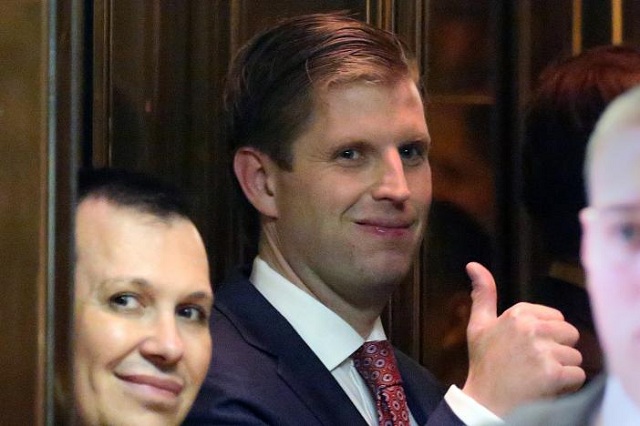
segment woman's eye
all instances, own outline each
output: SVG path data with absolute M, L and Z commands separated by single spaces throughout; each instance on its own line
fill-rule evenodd
M 140 301 L 136 295 L 127 293 L 113 295 L 109 300 L 109 304 L 114 308 L 120 310 L 132 310 L 140 308 L 142 306 Z
M 203 307 L 197 306 L 186 306 L 178 309 L 177 312 L 178 316 L 194 322 L 199 322 L 203 323 L 207 321 L 208 317 L 207 313 Z

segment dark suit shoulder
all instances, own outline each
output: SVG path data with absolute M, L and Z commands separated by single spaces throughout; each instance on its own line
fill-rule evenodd
M 291 413 L 299 412 L 304 408 L 294 399 L 283 397 L 281 401 L 276 401 L 277 395 L 286 395 L 288 391 L 280 379 L 276 357 L 265 349 L 265 345 L 260 327 L 267 328 L 269 323 L 276 327 L 279 320 L 275 316 L 279 315 L 255 289 L 248 280 L 246 269 L 230 280 L 219 285 L 216 289 L 214 307 L 210 322 L 213 345 L 212 358 L 206 378 L 185 423 L 189 425 L 293 425 L 300 424 Z
M 305 425 L 364 424 L 364 420 L 334 378 L 288 322 L 268 302 L 245 277 L 219 286 L 210 325 L 213 342 L 213 356 L 207 376 L 185 424 L 226 424 L 247 425 L 262 424 L 290 426 Z

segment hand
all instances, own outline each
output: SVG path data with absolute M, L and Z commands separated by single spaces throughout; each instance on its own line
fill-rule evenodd
M 573 348 L 579 337 L 577 329 L 565 321 L 561 312 L 549 307 L 527 303 L 517 303 L 497 318 L 497 293 L 494 280 L 490 272 L 480 264 L 472 262 L 467 265 L 467 272 L 472 282 L 472 307 L 467 333 L 470 365 L 469 373 L 462 391 L 499 416 L 503 416 L 509 411 L 522 403 L 543 397 L 550 397 L 578 389 L 583 383 L 586 376 L 580 365 L 582 358 L 580 352 Z

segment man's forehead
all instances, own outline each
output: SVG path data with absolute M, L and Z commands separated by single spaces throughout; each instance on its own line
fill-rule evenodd
M 109 201 L 106 197 L 90 195 L 81 201 L 78 205 L 77 210 L 77 214 L 80 215 L 85 212 L 98 213 L 102 212 L 107 211 L 115 207 L 113 203 Z
M 638 126 L 628 126 L 618 129 L 609 131 L 607 135 L 601 135 L 596 148 L 593 153 L 590 175 L 590 193 L 591 203 L 596 206 L 603 207 L 611 205 L 627 204 L 635 199 L 640 199 L 640 125 Z
M 100 221 L 117 222 L 116 218 L 120 220 L 130 219 L 142 223 L 154 224 L 159 223 L 170 225 L 174 220 L 187 219 L 177 215 L 173 215 L 161 216 L 150 212 L 141 205 L 124 205 L 114 201 L 102 195 L 90 196 L 81 201 L 78 206 L 76 215 L 77 221 L 94 224 Z
M 80 259 L 87 256 L 110 253 L 117 247 L 123 244 L 131 245 L 136 244 L 141 236 L 167 229 L 174 223 L 175 218 L 161 218 L 151 214 L 143 212 L 135 208 L 117 204 L 104 197 L 87 197 L 77 207 L 75 230 L 76 246 L 76 258 Z

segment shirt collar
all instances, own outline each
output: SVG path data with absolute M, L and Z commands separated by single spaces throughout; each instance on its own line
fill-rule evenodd
M 600 418 L 602 424 L 608 426 L 627 426 L 636 425 L 640 416 L 640 409 L 627 394 L 619 380 L 614 375 L 608 375 L 607 380 Z
M 254 261 L 250 280 L 256 288 L 267 300 L 291 325 L 304 341 L 318 357 L 328 370 L 333 370 L 351 356 L 365 341 L 348 323 L 310 294 L 297 286 L 278 273 L 260 258 L 256 257 Z M 367 340 L 385 340 L 386 336 L 380 319 L 378 316 Z

